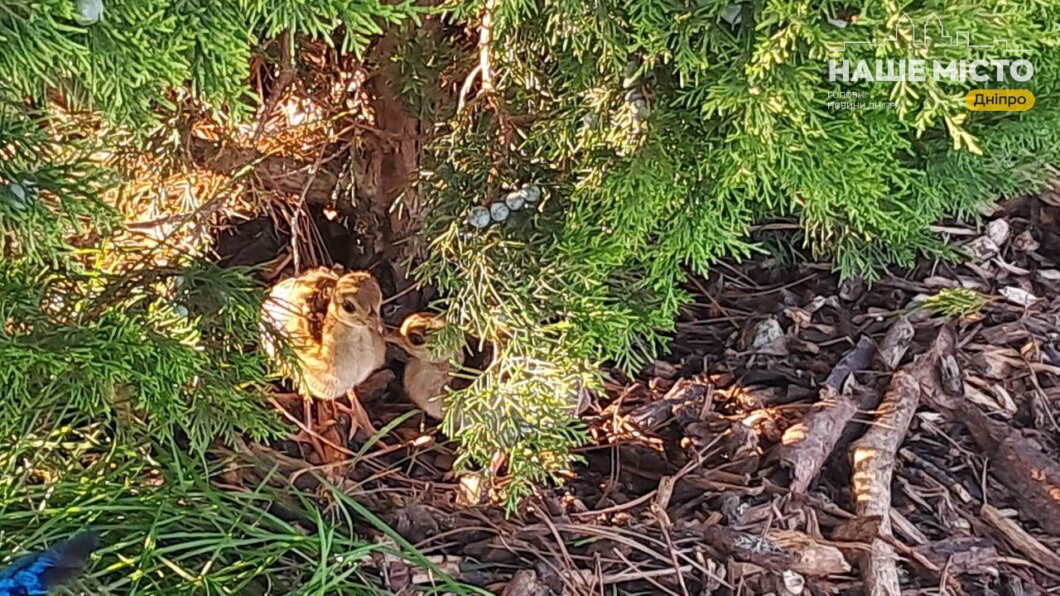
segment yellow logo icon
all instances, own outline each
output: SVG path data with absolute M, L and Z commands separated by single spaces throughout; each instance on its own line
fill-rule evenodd
M 967 109 L 974 111 L 1028 111 L 1035 103 L 1035 97 L 1032 92 L 1026 89 L 1002 89 L 998 90 L 971 90 L 965 98 Z

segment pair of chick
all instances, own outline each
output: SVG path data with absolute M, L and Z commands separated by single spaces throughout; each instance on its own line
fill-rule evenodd
M 327 268 L 317 268 L 297 277 L 287 279 L 273 287 L 264 307 L 265 319 L 273 329 L 288 340 L 299 366 L 299 371 L 289 370 L 280 360 L 276 345 L 266 332 L 264 344 L 267 353 L 288 377 L 297 379 L 300 393 L 323 400 L 333 400 L 349 394 L 353 423 L 356 427 L 371 429 L 371 423 L 355 395 L 355 388 L 385 364 L 387 343 L 394 343 L 410 354 L 402 382 L 412 403 L 438 420 L 443 416 L 442 398 L 450 377 L 450 359 L 460 360 L 461 354 L 440 357 L 428 348 L 429 335 L 445 325 L 440 317 L 426 313 L 415 313 L 407 317 L 396 334 L 387 333 L 381 317 L 382 292 L 375 278 L 369 272 L 355 271 L 342 274 Z

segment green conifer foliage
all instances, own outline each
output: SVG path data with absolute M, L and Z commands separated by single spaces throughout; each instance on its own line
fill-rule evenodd
M 999 197 L 1038 191 L 1049 179 L 1060 152 L 1060 46 L 1060 4 L 1053 2 L 837 2 L 695 0 L 473 0 L 447 3 L 451 16 L 474 27 L 491 20 L 489 55 L 494 93 L 472 91 L 459 112 L 450 112 L 448 134 L 434 146 L 426 177 L 428 253 L 419 275 L 440 285 L 449 299 L 449 316 L 479 336 L 502 345 L 497 363 L 467 393 L 470 406 L 502 398 L 528 374 L 525 362 L 570 378 L 605 360 L 635 369 L 663 347 L 678 309 L 689 300 L 680 288 L 688 273 L 703 274 L 717 258 L 748 255 L 747 232 L 755 222 L 778 216 L 797 216 L 809 247 L 844 275 L 874 279 L 886 265 L 910 265 L 918 255 L 945 253 L 928 226 L 947 216 L 968 217 Z M 1013 58 L 1006 46 L 1036 65 L 1035 76 L 1026 84 L 1039 101 L 1026 113 L 968 112 L 963 96 L 981 83 L 926 79 L 922 82 L 829 82 L 828 60 Z M 469 224 L 476 213 L 526 183 L 543 188 L 543 199 L 482 228 Z M 864 94 L 855 103 L 890 102 L 879 109 L 835 109 L 827 95 L 840 90 Z M 922 45 L 926 23 L 967 36 L 967 43 Z M 485 432 L 468 430 L 463 436 L 480 454 L 504 446 Z M 571 416 L 548 405 L 560 402 L 545 392 L 522 396 L 570 425 Z M 918 37 L 899 27 L 904 18 L 918 25 Z
M 342 24 L 347 51 L 360 51 L 383 26 L 413 14 L 411 3 L 178 0 L 108 0 L 92 3 L 95 19 L 85 20 L 85 3 L 61 0 L 31 2 L 0 2 L 0 219 L 2 298 L 0 305 L 0 356 L 10 363 L 0 374 L 0 404 L 14 413 L 60 406 L 105 417 L 121 414 L 136 419 L 143 434 L 184 432 L 200 452 L 212 438 L 246 430 L 259 437 L 278 426 L 252 398 L 267 376 L 261 358 L 246 349 L 257 341 L 259 296 L 244 273 L 193 263 L 175 263 L 179 270 L 160 271 L 144 265 L 152 260 L 132 254 L 118 271 L 92 266 L 106 254 L 106 239 L 118 215 L 96 197 L 119 182 L 98 156 L 124 149 L 84 130 L 84 122 L 65 114 L 24 108 L 28 103 L 46 105 L 49 93 L 58 92 L 69 107 L 96 110 L 113 126 L 153 127 L 172 99 L 187 93 L 214 109 L 244 114 L 249 106 L 247 80 L 250 56 L 260 35 L 292 34 L 328 38 Z M 113 138 L 124 142 L 128 135 L 114 133 Z
M 329 40 L 340 26 L 345 51 L 358 52 L 387 25 L 417 14 L 411 3 L 317 1 L 119 0 L 0 2 L 0 217 L 0 356 L 11 364 L 0 371 L 0 405 L 13 412 L 70 408 L 95 416 L 125 420 L 144 437 L 186 436 L 200 453 L 211 439 L 248 432 L 259 438 L 279 427 L 258 401 L 267 376 L 264 361 L 251 349 L 257 341 L 260 294 L 244 271 L 224 270 L 185 257 L 160 270 L 151 255 L 125 254 L 107 242 L 119 215 L 97 197 L 122 182 L 107 159 L 129 149 L 141 131 L 154 130 L 170 113 L 172 100 L 189 96 L 223 114 L 249 115 L 249 61 L 258 41 L 281 33 Z M 103 115 L 103 124 L 77 114 L 79 108 Z M 47 105 L 57 97 L 67 110 L 26 107 Z
M 275 436 L 283 427 L 263 401 L 270 378 L 264 358 L 257 350 L 261 293 L 245 270 L 221 268 L 188 255 L 131 252 L 114 242 L 121 214 L 100 198 L 125 182 L 110 166 L 173 115 L 176 102 L 194 101 L 235 117 L 250 115 L 249 61 L 261 37 L 283 30 L 294 36 L 329 37 L 341 24 L 347 50 L 359 51 L 384 25 L 414 13 L 410 3 L 181 0 L 104 0 L 99 20 L 87 21 L 74 0 L 0 1 L 0 360 L 0 465 L 4 479 L 0 497 L 0 545 L 5 555 L 71 535 L 89 525 L 104 533 L 106 563 L 87 582 L 89 593 L 198 594 L 204 590 L 262 593 L 342 593 L 370 590 L 355 568 L 366 550 L 351 532 L 306 509 L 321 531 L 320 542 L 306 550 L 302 529 L 266 514 L 270 497 L 263 492 L 239 500 L 211 485 L 218 466 L 204 455 L 209 444 Z M 246 552 L 251 543 L 274 545 Z
M 396 60 L 411 110 L 425 118 L 433 141 L 423 159 L 424 250 L 416 274 L 441 289 L 448 316 L 494 354 L 491 365 L 449 400 L 462 406 L 467 425 L 447 425 L 465 444 L 464 462 L 505 462 L 512 496 L 525 495 L 533 484 L 563 471 L 582 433 L 572 416 L 579 396 L 598 385 L 597 366 L 605 361 L 636 369 L 664 347 L 676 313 L 689 299 L 680 286 L 689 273 L 703 274 L 718 258 L 751 254 L 746 233 L 755 222 L 777 216 L 797 216 L 809 247 L 846 275 L 876 276 L 881 268 L 944 250 L 928 226 L 946 216 L 971 217 L 984 202 L 1039 189 L 1050 177 L 1059 154 L 1060 5 L 1052 0 L 1022 3 L 962 0 L 814 3 L 789 0 L 453 0 L 435 8 L 448 29 L 477 29 L 489 12 L 488 63 L 492 93 L 475 81 L 460 90 L 480 57 L 465 37 L 449 47 L 416 26 L 424 8 L 405 2 L 321 0 L 103 0 L 100 18 L 86 20 L 73 0 L 0 1 L 0 276 L 0 358 L 17 363 L 0 373 L 0 404 L 21 412 L 31 404 L 71 408 L 121 422 L 136 419 L 147 432 L 186 436 L 200 450 L 213 436 L 264 435 L 275 425 L 248 399 L 265 380 L 263 363 L 252 351 L 258 296 L 238 273 L 179 262 L 172 271 L 135 266 L 115 271 L 95 266 L 116 215 L 95 197 L 114 182 L 97 159 L 129 134 L 105 138 L 71 132 L 56 115 L 27 109 L 60 97 L 67 108 L 95 110 L 112 126 L 146 135 L 188 97 L 227 118 L 245 118 L 253 109 L 246 68 L 265 38 L 280 39 L 296 52 L 299 36 L 341 41 L 345 50 L 360 53 L 389 23 L 407 22 Z M 841 84 L 827 81 L 828 59 L 966 59 L 999 57 L 994 40 L 1010 40 L 1038 69 L 1027 85 L 1039 99 L 1027 113 L 969 113 L 962 103 L 971 82 L 933 81 Z M 892 36 L 904 17 L 969 35 L 966 47 L 920 47 L 912 36 Z M 886 109 L 848 110 L 829 107 L 828 92 L 864 92 L 868 101 L 894 102 Z M 456 84 L 431 89 L 440 72 Z

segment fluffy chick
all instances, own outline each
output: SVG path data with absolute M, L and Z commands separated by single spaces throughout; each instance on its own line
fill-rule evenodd
M 372 429 L 371 424 L 353 390 L 385 363 L 386 349 L 380 312 L 382 297 L 381 289 L 373 276 L 364 270 L 341 274 L 326 268 L 317 268 L 297 277 L 285 280 L 272 288 L 264 306 L 265 321 L 277 332 L 289 341 L 299 366 L 297 371 L 290 370 L 281 360 L 276 346 L 267 331 L 263 342 L 267 353 L 287 376 L 295 379 L 301 393 L 324 400 L 334 400 L 345 394 L 350 396 L 353 425 L 358 428 Z
M 403 377 L 403 386 L 411 402 L 433 419 L 442 419 L 444 415 L 443 400 L 446 388 L 452 379 L 451 372 L 454 360 L 458 365 L 463 363 L 464 355 L 463 350 L 458 350 L 454 353 L 435 353 L 430 344 L 430 338 L 432 334 L 444 328 L 446 324 L 443 317 L 429 313 L 414 313 L 405 318 L 393 341 L 409 354 Z

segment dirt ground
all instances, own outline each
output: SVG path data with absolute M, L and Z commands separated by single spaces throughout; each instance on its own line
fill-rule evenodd
M 956 225 L 937 228 L 968 252 L 954 261 L 926 261 L 911 270 L 886 272 L 876 283 L 840 282 L 827 264 L 788 266 L 776 257 L 718 265 L 709 279 L 690 280 L 695 301 L 681 312 L 670 354 L 631 379 L 614 370 L 584 416 L 593 438 L 565 485 L 548 488 L 510 517 L 497 505 L 466 503 L 476 496 L 469 479 L 453 475 L 454 447 L 418 415 L 402 423 L 356 461 L 344 488 L 456 579 L 507 595 L 635 593 L 686 594 L 1046 594 L 1060 590 L 1060 436 L 1054 410 L 1060 395 L 1060 192 L 1006 202 L 982 230 Z M 297 484 L 312 484 L 313 458 L 299 442 L 287 441 L 270 446 L 248 445 L 244 452 L 267 468 L 278 464 Z M 410 409 L 396 385 L 400 370 L 383 370 L 368 382 L 361 395 L 377 424 L 391 422 Z M 431 586 L 431 573 L 399 560 L 373 560 L 386 586 L 397 594 Z M 415 295 L 388 313 L 393 318 L 425 296 Z

